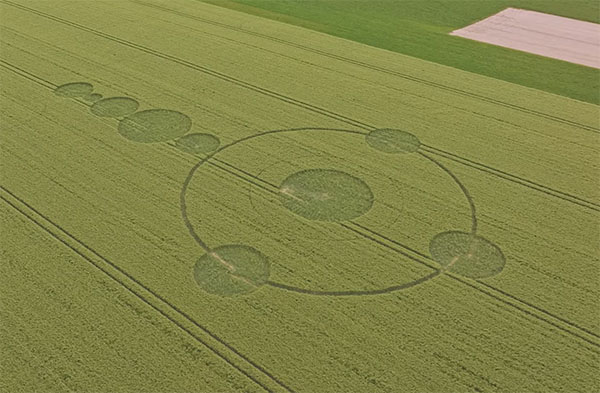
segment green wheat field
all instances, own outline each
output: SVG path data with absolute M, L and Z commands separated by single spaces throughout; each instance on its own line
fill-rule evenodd
M 449 32 L 512 5 L 598 22 L 598 4 L 586 1 L 463 1 L 349 2 L 144 0 L 60 1 L 0 0 L 0 229 L 0 392 L 455 392 L 600 392 L 600 151 L 599 70 L 448 36 Z M 410 23 L 390 34 L 390 23 L 405 10 Z M 436 9 L 448 9 L 448 18 L 433 18 Z

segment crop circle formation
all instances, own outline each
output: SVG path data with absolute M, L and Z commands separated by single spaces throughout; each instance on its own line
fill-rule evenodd
M 366 139 L 367 143 L 373 148 L 380 151 L 391 154 L 406 153 L 412 153 L 417 151 L 420 146 L 420 140 L 413 134 L 405 131 L 393 129 L 377 129 L 367 134 Z
M 93 85 L 89 83 L 85 82 L 75 82 L 71 83 L 68 83 L 57 87 L 53 92 L 58 96 L 69 98 L 76 98 L 85 97 L 91 94 L 93 90 Z
M 57 87 L 53 90 L 56 96 L 78 100 L 82 100 L 89 103 L 90 113 L 100 117 L 113 118 L 118 120 L 117 129 L 120 135 L 131 141 L 141 143 L 150 143 L 163 142 L 183 137 L 187 137 L 182 146 L 191 146 L 194 141 L 202 143 L 197 143 L 195 148 L 199 153 L 209 145 L 214 149 L 218 146 L 218 138 L 211 135 L 206 139 L 208 134 L 196 134 L 205 136 L 203 141 L 198 141 L 199 137 L 185 136 L 192 127 L 192 121 L 188 116 L 180 112 L 168 109 L 150 109 L 138 111 L 139 101 L 129 97 L 114 97 L 104 98 L 100 93 L 95 93 L 93 85 L 87 82 L 71 82 Z
M 105 117 L 118 118 L 132 114 L 138 109 L 139 103 L 134 99 L 126 97 L 113 97 L 109 98 L 101 99 L 97 101 L 90 107 L 90 111 L 94 114 L 101 117 Z
M 194 267 L 194 278 L 198 285 L 204 290 L 209 293 L 227 296 L 249 293 L 255 290 L 265 283 L 269 277 L 270 269 L 267 257 L 253 247 L 241 245 L 224 245 L 211 250 L 199 258 Z
M 211 134 L 201 133 L 195 133 L 191 134 L 188 134 L 176 140 L 176 147 L 181 150 L 188 153 L 194 154 L 205 153 L 203 154 L 209 153 L 217 149 L 220 144 L 220 140 L 215 136 Z
M 448 231 L 437 235 L 430 241 L 430 252 L 433 258 L 450 272 L 456 273 L 470 278 L 477 279 L 485 278 L 493 276 L 499 273 L 503 270 L 505 263 L 505 258 L 501 250 L 487 239 L 472 233 L 456 231 Z
M 183 219 L 192 237 L 204 248 L 205 252 L 194 268 L 194 277 L 199 286 L 208 293 L 227 296 L 252 292 L 262 285 L 269 285 L 282 289 L 311 295 L 338 296 L 372 295 L 387 293 L 419 285 L 443 273 L 451 273 L 474 279 L 483 279 L 500 273 L 504 269 L 505 258 L 500 249 L 491 242 L 477 234 L 474 204 L 464 185 L 442 164 L 419 150 L 421 143 L 415 135 L 402 130 L 380 129 L 367 133 L 350 130 L 315 128 L 302 128 L 267 131 L 229 143 L 202 158 L 190 171 L 181 192 L 181 204 Z M 471 211 L 473 224 L 471 232 L 447 231 L 434 236 L 430 243 L 431 259 L 441 265 L 437 271 L 413 281 L 375 290 L 321 291 L 295 287 L 268 280 L 268 272 L 259 277 L 250 275 L 247 282 L 234 275 L 235 265 L 228 267 L 220 247 L 213 249 L 203 242 L 187 216 L 186 194 L 189 184 L 195 173 L 202 165 L 227 148 L 250 139 L 286 132 L 307 132 L 312 131 L 360 134 L 371 148 L 386 154 L 419 153 L 449 174 L 466 198 Z M 280 204 L 291 213 L 309 220 L 336 222 L 346 222 L 368 213 L 375 200 L 367 181 L 339 170 L 324 168 L 310 168 L 292 173 L 279 184 L 278 191 Z M 228 246 L 251 250 L 245 257 L 241 252 L 236 255 L 236 264 L 246 257 L 249 266 L 263 266 L 268 271 L 268 257 L 248 245 Z M 215 269 L 221 273 L 216 274 Z
M 103 97 L 101 94 L 97 93 L 92 93 L 83 97 L 84 100 L 87 101 L 94 103 L 95 102 L 102 99 Z
M 281 184 L 279 188 L 282 205 L 287 209 L 294 213 L 310 220 L 331 221 L 347 221 L 358 217 L 369 211 L 373 204 L 374 195 L 368 185 L 361 179 L 341 171 L 328 169 L 308 169 L 291 174 Z
M 86 101 L 92 114 L 97 116 L 118 119 L 117 129 L 120 135 L 132 142 L 145 143 L 154 143 L 174 140 L 177 148 L 185 153 L 205 155 L 190 171 L 181 189 L 180 200 L 182 217 L 191 236 L 205 251 L 194 264 L 193 275 L 198 286 L 207 293 L 223 296 L 230 296 L 250 293 L 265 285 L 296 292 L 313 295 L 334 296 L 376 295 L 409 288 L 424 283 L 442 273 L 451 273 L 474 279 L 484 279 L 499 274 L 504 268 L 506 260 L 500 248 L 492 242 L 477 233 L 477 222 L 474 203 L 466 188 L 457 177 L 441 163 L 421 150 L 421 143 L 417 136 L 407 131 L 388 128 L 375 129 L 367 133 L 363 131 L 308 127 L 266 131 L 234 141 L 221 147 L 218 136 L 204 133 L 188 133 L 192 126 L 192 120 L 182 112 L 166 109 L 149 109 L 138 111 L 139 103 L 135 99 L 127 97 L 114 97 L 104 98 L 101 94 L 93 92 L 93 85 L 86 82 L 73 82 L 56 87 L 54 93 L 60 97 Z M 472 222 L 471 232 L 450 230 L 435 235 L 429 243 L 430 258 L 441 266 L 437 270 L 419 279 L 386 288 L 371 290 L 333 291 L 320 291 L 296 287 L 269 280 L 270 264 L 268 256 L 250 245 L 237 244 L 223 245 L 211 248 L 202 240 L 187 215 L 186 193 L 193 176 L 203 165 L 225 149 L 255 138 L 289 132 L 328 132 L 350 134 L 361 136 L 368 146 L 384 154 L 401 156 L 410 153 L 427 159 L 448 174 L 459 187 L 470 207 Z M 304 219 L 319 221 L 345 223 L 368 213 L 374 202 L 374 196 L 367 181 L 342 171 L 328 168 L 308 168 L 290 174 L 282 181 L 276 191 L 281 205 L 291 213 Z
M 190 129 L 192 124 L 191 119 L 186 115 L 176 111 L 164 109 L 151 109 L 138 112 L 126 117 L 118 123 L 118 131 L 122 136 L 132 141 L 144 143 L 163 142 L 184 136 Z

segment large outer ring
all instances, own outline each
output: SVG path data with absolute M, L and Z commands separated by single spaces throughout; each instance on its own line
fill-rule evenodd
M 274 134 L 291 132 L 312 131 L 323 131 L 340 132 L 365 136 L 369 134 L 361 131 L 332 128 L 325 128 L 303 127 L 301 128 L 293 128 L 272 130 L 248 136 L 234 141 L 222 146 L 202 159 L 191 168 L 183 184 L 180 194 L 180 208 L 183 220 L 190 234 L 197 244 L 203 248 L 205 252 L 210 252 L 211 248 L 200 238 L 188 217 L 187 210 L 186 194 L 194 175 L 201 166 L 219 153 L 228 148 L 243 142 L 260 137 Z M 282 289 L 305 294 L 323 296 L 351 296 L 374 295 L 388 293 L 412 287 L 425 282 L 437 276 L 443 272 L 442 267 L 427 275 L 407 283 L 401 284 L 379 289 L 358 291 L 319 291 L 290 286 L 284 284 L 271 281 L 267 281 L 267 284 Z M 469 203 L 472 219 L 472 233 L 475 234 L 477 226 L 477 221 L 475 215 L 475 208 L 472 200 L 468 192 L 464 186 L 452 172 L 436 160 L 418 150 L 418 153 L 434 163 L 450 176 L 453 180 L 460 188 Z

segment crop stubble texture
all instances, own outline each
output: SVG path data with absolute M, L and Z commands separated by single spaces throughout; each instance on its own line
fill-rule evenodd
M 4 4 L 2 67 L 2 110 L 10 113 L 2 127 L 3 185 L 39 210 L 225 342 L 224 355 L 238 357 L 250 385 L 275 390 L 337 391 L 341 390 L 384 391 L 401 387 L 406 390 L 594 390 L 597 386 L 591 365 L 598 364 L 598 323 L 593 302 L 599 289 L 590 279 L 597 273 L 598 168 L 596 107 L 290 27 L 286 27 L 206 5 L 173 2 L 169 7 L 221 23 L 251 22 L 257 31 L 332 54 L 352 52 L 357 64 L 298 47 L 131 3 L 115 4 L 110 25 L 101 16 L 108 3 L 80 4 L 54 10 L 44 2 L 30 2 L 25 9 Z M 211 137 L 177 138 L 186 133 L 214 135 L 221 146 L 268 129 L 306 127 L 363 130 L 388 127 L 405 129 L 418 136 L 425 155 L 432 155 L 462 180 L 478 208 L 478 231 L 500 246 L 507 260 L 502 273 L 482 282 L 447 273 L 401 293 L 354 299 L 310 296 L 266 285 L 243 296 L 210 296 L 194 281 L 193 266 L 205 253 L 189 236 L 179 214 L 179 191 L 191 167 L 220 145 Z M 189 187 L 189 218 L 211 247 L 233 244 L 252 246 L 270 259 L 269 279 L 316 291 L 374 289 L 425 277 L 440 266 L 428 258 L 430 241 L 437 234 L 454 229 L 467 233 L 472 227 L 470 207 L 454 181 L 419 154 L 390 155 L 372 148 L 362 135 L 313 132 L 268 136 L 229 148 L 194 175 Z M 354 223 L 312 221 L 286 207 L 277 188 L 291 174 L 318 168 L 345 172 L 367 183 L 374 196 L 373 207 L 361 207 Z M 166 109 L 191 119 L 164 138 L 120 126 L 131 115 Z M 96 113 L 84 103 L 103 102 L 91 94 L 135 99 L 139 106 L 134 113 L 111 104 Z M 127 17 L 147 15 L 147 36 L 127 27 Z M 240 286 L 262 282 L 265 276 L 255 269 Z M 56 87 L 72 82 L 68 100 L 53 94 Z M 120 62 L 111 61 L 88 45 L 115 53 Z M 214 256 L 209 267 L 230 270 Z M 86 36 L 86 46 L 71 37 Z M 414 81 L 393 73 L 419 77 Z M 233 257 L 217 255 L 229 264 Z M 168 27 L 173 36 L 159 33 Z

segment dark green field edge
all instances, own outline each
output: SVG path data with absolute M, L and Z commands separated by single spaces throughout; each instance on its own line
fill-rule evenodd
M 45 13 L 3 0 L 0 3 L 4 3 L 57 22 L 82 30 L 134 49 L 162 58 L 233 84 L 278 100 L 313 112 L 361 129 L 370 130 L 376 129 L 377 127 L 328 110 L 261 87 L 230 76 L 203 66 L 131 42 Z M 430 153 L 439 155 L 468 167 L 487 173 L 502 179 L 514 182 L 538 191 L 570 202 L 595 211 L 600 211 L 600 204 L 589 201 L 573 194 L 557 190 L 541 184 L 458 155 L 424 144 L 425 149 L 430 149 Z M 600 132 L 600 129 L 594 128 L 595 132 Z M 578 128 L 585 129 L 580 126 L 573 126 Z
M 142 51 L 208 74 L 254 91 L 315 112 L 328 117 L 362 129 L 375 129 L 375 127 L 336 113 L 277 93 L 228 76 L 219 72 L 153 50 L 97 31 L 62 19 L 33 10 L 37 14 L 75 27 Z M 484 166 L 480 167 L 467 162 L 476 163 L 472 161 L 463 162 L 458 160 L 456 154 L 454 159 L 448 158 L 456 162 L 491 174 L 555 197 L 574 203 L 576 203 L 564 196 L 572 196 L 545 186 L 546 190 L 535 187 L 535 183 L 509 174 L 505 177 L 499 176 L 494 168 Z M 488 291 L 481 291 L 504 302 L 558 328 L 576 336 L 596 346 L 600 346 L 599 344 L 585 337 L 572 332 L 525 309 L 521 306 L 515 305 Z M 4 61 L 0 61 L 0 65 L 4 65 L 8 69 L 39 84 L 48 88 L 56 88 L 55 84 L 44 80 L 24 70 L 18 68 Z M 516 301 L 538 310 L 543 313 L 595 337 L 600 338 L 598 334 L 567 320 L 513 296 Z M 583 206 L 593 210 L 599 210 L 600 205 L 575 197 L 580 200 L 592 206 Z M 502 294 L 511 295 L 497 288 L 487 285 L 488 288 Z M 515 179 L 522 179 L 523 182 L 515 181 Z M 552 189 L 555 194 L 546 191 Z M 0 2 L 9 4 L 5 0 Z
M 349 1 L 343 6 L 327 4 L 326 0 L 308 2 L 302 6 L 298 6 L 299 1 L 213 0 L 197 0 L 216 6 L 300 27 L 428 61 L 543 91 L 598 105 L 600 104 L 600 70 L 581 65 L 478 41 L 449 35 L 450 31 L 462 28 L 499 12 L 507 7 L 511 7 L 552 14 L 598 23 L 597 7 L 592 7 L 596 13 L 569 12 L 566 5 L 560 9 L 544 6 L 542 1 L 536 5 L 521 1 L 471 1 L 474 6 L 464 10 L 466 1 L 458 1 L 454 12 L 467 14 L 459 20 L 442 20 L 437 17 L 430 21 L 432 11 L 425 11 L 420 17 L 404 19 L 405 15 L 392 3 L 401 3 L 401 0 L 376 1 L 368 9 L 361 0 Z M 405 30 L 404 35 L 394 31 L 394 23 L 406 23 L 414 26 L 414 31 Z M 410 4 L 418 1 L 406 1 L 408 16 L 415 8 Z M 486 3 L 498 3 L 493 7 L 484 7 L 479 12 L 473 11 Z M 432 0 L 420 0 L 424 11 Z M 443 14 L 445 10 L 440 3 L 438 14 Z M 398 13 L 398 20 L 392 20 L 393 13 Z M 383 10 L 373 11 L 378 7 L 387 7 Z M 369 18 L 360 15 L 369 12 Z M 352 10 L 344 16 L 345 9 Z M 571 10 L 579 5 L 573 3 Z M 446 54 L 449 47 L 452 52 Z M 453 1 L 446 1 L 449 6 Z
M 7 1 L 3 0 L 0 2 L 57 22 L 85 31 L 120 44 L 142 51 L 208 74 L 260 93 L 268 95 L 296 105 L 305 106 L 309 109 L 320 113 L 325 112 L 334 113 L 326 110 L 258 86 L 248 83 L 225 74 L 152 49 L 99 31 L 67 20 Z M 537 111 L 470 92 L 401 73 L 325 52 L 265 35 L 251 32 L 193 16 L 183 14 L 183 16 L 228 28 L 274 40 L 309 51 L 375 70 L 387 73 L 417 82 L 425 84 L 502 106 L 518 110 L 522 112 L 572 126 L 580 129 L 600 133 L 600 128 L 575 122 L 570 120 Z M 338 114 L 334 114 L 350 124 L 363 128 L 374 127 L 351 119 Z M 139 4 L 148 5 L 137 1 L 132 1 Z M 181 15 L 177 11 L 169 10 L 175 13 Z M 164 6 L 159 8 L 165 10 Z M 157 6 L 152 5 L 155 9 Z
M 83 259 L 161 315 L 199 344 L 206 348 L 227 365 L 235 369 L 247 378 L 268 392 L 275 392 L 280 391 L 295 392 L 292 389 L 264 368 L 249 358 L 216 334 L 209 330 L 162 296 L 147 286 L 113 262 L 108 259 L 80 240 L 21 198 L 5 187 L 0 185 L 0 198 L 8 205 L 17 211 L 28 220 L 43 230 Z
M 292 47 L 358 66 L 418 83 L 437 88 L 460 95 L 465 96 L 539 117 L 568 125 L 584 130 L 600 133 L 600 128 L 576 122 L 556 116 L 531 109 L 478 94 L 407 74 L 377 66 L 303 45 L 268 35 L 251 31 L 238 27 L 196 16 L 187 14 L 165 7 L 147 3 L 137 0 L 131 0 L 131 2 L 147 7 L 163 11 L 189 19 L 235 31 L 275 42 Z

